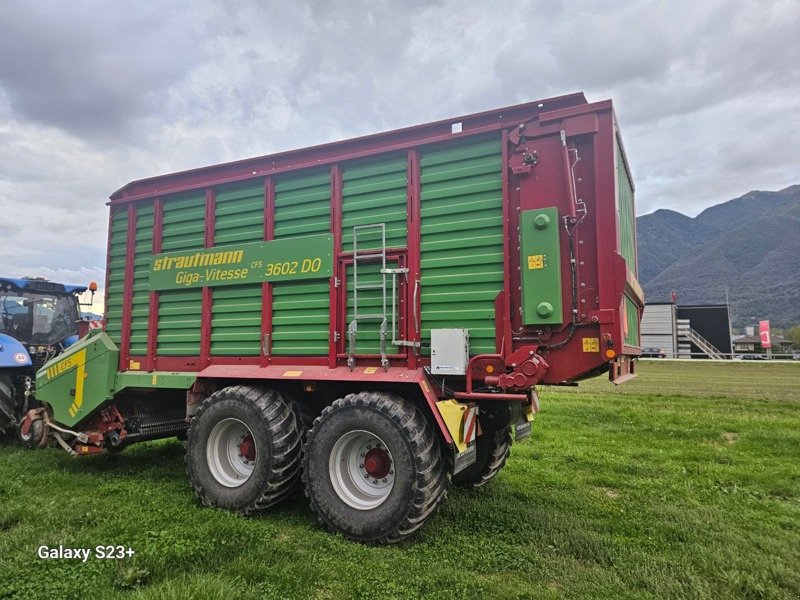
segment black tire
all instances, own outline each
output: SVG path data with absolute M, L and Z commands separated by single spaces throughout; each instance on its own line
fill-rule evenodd
M 273 390 L 254 386 L 241 385 L 224 388 L 214 393 L 201 404 L 190 424 L 187 446 L 187 470 L 192 487 L 203 505 L 223 508 L 247 515 L 254 514 L 269 508 L 289 497 L 299 484 L 302 427 L 289 401 Z M 234 487 L 226 486 L 211 470 L 219 468 L 208 465 L 207 451 L 212 435 L 218 428 L 236 421 L 244 425 L 252 437 L 254 444 L 251 472 Z M 220 434 L 215 434 L 215 440 L 220 439 Z
M 511 431 L 509 427 L 494 431 L 487 431 L 476 439 L 476 459 L 474 463 L 452 477 L 452 483 L 457 486 L 475 488 L 483 486 L 489 481 L 503 468 L 510 453 L 511 439 Z
M 44 433 L 44 421 L 40 418 L 36 418 L 31 423 L 27 435 L 22 435 L 21 427 L 17 426 L 17 439 L 21 446 L 28 449 L 34 449 L 40 446 Z
M 17 420 L 15 416 L 16 411 L 14 398 L 15 392 L 13 384 L 10 378 L 4 374 L 0 374 L 0 439 L 10 436 L 16 430 Z
M 438 510 L 447 493 L 448 479 L 437 435 L 420 410 L 399 395 L 377 392 L 360 392 L 338 400 L 324 409 L 309 431 L 304 451 L 302 476 L 310 506 L 325 526 L 349 539 L 373 545 L 396 543 L 409 537 L 422 527 Z M 337 445 L 349 435 L 361 435 L 365 432 L 383 443 L 391 458 L 391 488 L 376 507 L 360 508 L 346 502 L 332 481 L 331 470 L 335 467 L 333 458 Z

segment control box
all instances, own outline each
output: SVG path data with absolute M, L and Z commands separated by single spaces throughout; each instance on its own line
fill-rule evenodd
M 465 329 L 431 329 L 431 373 L 437 375 L 465 375 L 469 357 L 469 331 Z

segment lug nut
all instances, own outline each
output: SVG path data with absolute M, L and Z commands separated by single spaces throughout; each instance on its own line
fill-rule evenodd
M 369 474 L 364 474 L 364 477 L 368 479 L 369 479 Z
M 360 468 L 364 469 L 362 468 L 364 468 L 364 464 L 360 464 L 359 467 Z

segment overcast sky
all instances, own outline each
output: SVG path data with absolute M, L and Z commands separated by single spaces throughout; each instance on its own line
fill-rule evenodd
M 753 189 L 775 190 L 800 182 L 800 10 L 797 0 L 748 2 L 730 1 L 494 1 L 388 2 L 384 1 L 110 2 L 3 0 L 0 15 L 0 275 L 42 275 L 70 283 L 103 282 L 108 196 L 127 182 L 152 175 L 306 146 L 582 90 L 591 101 L 613 98 L 636 181 L 639 215 L 666 207 L 690 214 Z

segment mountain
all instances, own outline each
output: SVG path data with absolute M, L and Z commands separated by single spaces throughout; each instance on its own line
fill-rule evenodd
M 693 218 L 668 210 L 662 210 L 637 218 L 637 235 L 639 258 L 639 277 L 649 302 L 668 301 L 672 290 L 676 290 L 680 304 L 725 303 L 727 287 L 730 300 L 733 324 L 740 327 L 767 318 L 774 326 L 789 327 L 800 323 L 800 184 L 776 192 L 752 191 L 740 197 L 709 208 Z

